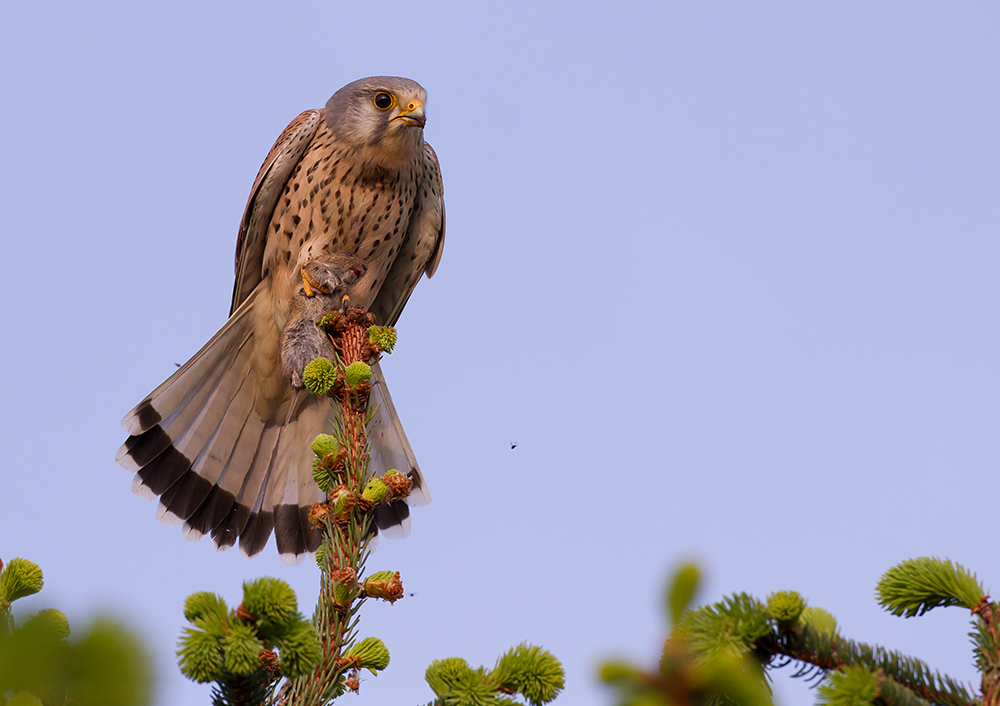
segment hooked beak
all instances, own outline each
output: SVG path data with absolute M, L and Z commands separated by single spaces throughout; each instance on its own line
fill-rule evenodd
M 398 120 L 409 126 L 423 128 L 426 122 L 424 104 L 420 101 L 415 99 L 410 101 L 396 117 L 391 120 L 395 121 Z

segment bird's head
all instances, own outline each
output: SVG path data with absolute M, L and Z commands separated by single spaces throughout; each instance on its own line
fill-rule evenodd
M 348 84 L 336 92 L 326 104 L 325 120 L 337 139 L 354 147 L 383 152 L 387 155 L 415 150 L 422 145 L 425 110 L 426 92 L 417 82 L 405 78 L 380 76 L 361 79 Z

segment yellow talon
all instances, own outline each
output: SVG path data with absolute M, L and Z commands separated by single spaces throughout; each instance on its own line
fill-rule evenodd
M 315 281 L 308 273 L 305 267 L 301 267 L 301 273 L 304 292 L 307 297 L 313 297 L 317 294 L 313 290 L 313 288 L 324 294 L 328 294 L 332 291 Z

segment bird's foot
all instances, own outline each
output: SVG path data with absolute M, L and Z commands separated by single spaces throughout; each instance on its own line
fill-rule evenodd
M 319 294 L 328 295 L 347 288 L 364 275 L 367 270 L 367 266 L 361 259 L 354 256 L 342 253 L 335 253 L 315 257 L 300 268 L 303 284 L 303 293 L 308 297 L 313 297 Z
M 301 274 L 303 285 L 303 289 L 306 296 L 310 298 L 316 296 L 316 289 L 319 293 L 326 294 L 330 294 L 333 290 L 316 281 L 309 273 L 306 265 L 301 268 Z

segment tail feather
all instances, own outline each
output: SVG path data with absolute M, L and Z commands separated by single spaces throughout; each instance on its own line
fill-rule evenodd
M 282 559 L 288 563 L 296 563 L 304 554 L 315 550 L 320 540 L 319 531 L 308 524 L 308 512 L 313 504 L 323 499 L 323 494 L 313 480 L 311 470 L 313 455 L 308 443 L 318 434 L 326 430 L 330 406 L 327 400 L 304 395 L 293 419 L 287 424 L 276 449 L 275 464 L 266 494 L 262 499 L 261 510 L 273 512 L 276 544 Z
M 252 332 L 249 321 L 255 297 L 251 297 L 241 306 L 218 332 L 188 361 L 124 417 L 121 424 L 130 435 L 137 436 L 150 430 L 164 419 L 184 409 L 193 393 L 203 388 L 206 379 L 218 372 L 218 362 L 228 359 L 232 351 L 243 343 L 243 339 Z
M 191 471 L 161 496 L 160 505 L 166 512 L 177 518 L 179 522 L 188 522 L 204 503 L 212 488 L 216 486 L 225 472 L 243 427 L 253 409 L 254 390 L 252 382 L 245 374 L 239 388 L 226 408 L 223 418 L 216 427 L 215 431 L 191 465 Z M 194 542 L 211 528 L 199 532 L 185 528 L 185 537 Z
M 372 427 L 371 466 L 381 472 L 396 469 L 407 475 L 413 483 L 407 504 L 416 507 L 427 505 L 431 502 L 431 496 L 420 470 L 419 465 L 395 409 L 379 363 L 373 366 L 373 383 L 371 401 L 375 410 Z
M 388 504 L 378 506 L 375 510 L 375 525 L 388 539 L 399 539 L 407 537 L 410 532 L 411 525 L 409 517 L 409 506 L 403 500 L 394 500 Z
M 264 424 L 259 436 L 249 463 L 238 468 L 244 469 L 241 473 L 233 474 L 232 480 L 240 484 L 233 494 L 233 503 L 222 522 L 212 530 L 212 536 L 218 548 L 229 548 L 240 538 L 241 551 L 248 556 L 253 556 L 263 549 L 273 525 L 269 517 L 263 518 L 263 526 L 258 511 L 258 500 L 266 478 L 266 471 L 269 466 L 275 442 L 281 431 L 281 426 Z M 223 483 L 220 488 L 232 487 L 235 483 Z M 251 538 L 263 532 L 262 538 L 258 537 L 251 542 Z M 251 546 L 256 550 L 250 553 Z M 249 449 L 253 444 L 246 444 Z M 265 533 L 263 527 L 267 528 Z
M 264 430 L 264 424 L 256 413 L 252 398 L 245 409 L 238 407 L 239 414 L 234 418 L 245 417 L 239 428 L 234 430 L 233 447 L 223 462 L 221 452 L 218 465 L 214 466 L 217 474 L 207 494 L 198 507 L 187 520 L 184 531 L 193 538 L 197 538 L 214 531 L 225 521 L 236 502 L 236 496 L 240 489 L 243 471 L 252 459 L 256 444 Z M 223 545 L 216 542 L 220 549 L 228 548 L 233 542 Z M 205 469 L 214 468 L 206 464 Z M 212 480 L 208 475 L 205 480 Z
M 308 445 L 317 434 L 328 431 L 337 413 L 329 401 L 283 388 L 286 398 L 277 400 L 257 376 L 261 353 L 254 345 L 271 345 L 255 339 L 255 305 L 270 306 L 270 296 L 260 286 L 197 354 L 123 418 L 122 425 L 131 434 L 115 456 L 120 466 L 135 473 L 132 490 L 143 498 L 160 498 L 156 517 L 165 524 L 183 524 L 183 535 L 192 542 L 209 533 L 219 550 L 239 544 L 242 553 L 251 557 L 261 552 L 273 532 L 282 561 L 296 563 L 319 546 L 320 534 L 308 521 L 309 509 L 324 496 L 312 478 L 312 453 Z M 409 533 L 409 507 L 431 501 L 414 454 L 398 419 L 380 369 L 376 363 L 372 402 L 375 407 L 370 448 L 372 472 L 380 474 L 394 467 L 414 480 L 410 499 L 377 508 L 375 525 L 390 538 Z
M 218 436 L 225 415 L 251 370 L 252 362 L 252 346 L 243 345 L 236 352 L 237 358 L 230 364 L 221 366 L 220 374 L 210 377 L 201 390 L 191 397 L 192 402 L 182 412 L 174 416 L 174 422 L 163 429 L 165 435 L 173 439 L 172 450 L 181 456 L 176 464 L 170 464 L 164 469 L 175 475 L 179 468 L 182 473 L 192 469 L 196 473 L 197 460 Z M 148 485 L 156 480 L 158 488 L 167 482 L 171 485 L 180 478 L 169 475 L 159 479 L 144 477 L 144 483 Z M 158 494 L 164 491 L 154 489 Z

